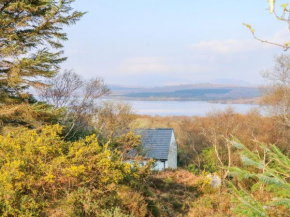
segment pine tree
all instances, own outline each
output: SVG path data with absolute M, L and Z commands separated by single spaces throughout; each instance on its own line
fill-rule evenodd
M 75 0 L 0 0 L 0 111 L 5 108 L 6 114 L 10 114 L 8 111 L 12 109 L 14 110 L 21 109 L 23 105 L 33 101 L 33 97 L 27 93 L 27 88 L 32 87 L 39 87 L 45 85 L 40 79 L 53 77 L 59 70 L 60 64 L 67 59 L 63 55 L 62 46 L 62 42 L 68 39 L 62 27 L 72 25 L 82 17 L 84 13 L 73 10 L 71 5 Z
M 237 214 L 244 216 L 290 216 L 290 158 L 283 153 L 276 145 L 270 145 L 260 144 L 260 151 L 253 152 L 241 144 L 237 140 L 232 143 L 234 147 L 240 150 L 240 156 L 241 160 L 245 166 L 243 167 L 234 167 L 230 168 L 231 174 L 237 178 L 236 185 L 231 184 L 232 189 L 235 196 L 234 200 L 236 205 L 235 210 Z

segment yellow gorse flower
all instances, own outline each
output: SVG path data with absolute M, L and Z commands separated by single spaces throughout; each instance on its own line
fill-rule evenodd
M 89 136 L 82 140 L 74 142 L 66 142 L 59 136 L 62 128 L 58 125 L 53 126 L 46 126 L 39 132 L 32 130 L 22 130 L 6 136 L 0 136 L 0 213 L 3 213 L 7 216 L 26 216 L 29 209 L 29 216 L 37 216 L 36 211 L 48 209 L 50 206 L 54 207 L 64 203 L 64 201 L 68 202 L 73 199 L 67 195 L 79 194 L 80 189 L 89 189 L 93 188 L 93 192 L 102 192 L 106 189 L 114 190 L 116 185 L 123 181 L 125 177 L 139 178 L 138 172 L 139 170 L 138 166 L 134 166 L 134 173 L 131 164 L 123 162 L 119 151 L 111 148 L 109 143 L 104 145 L 100 145 L 95 135 Z M 22 209 L 26 210 L 25 213 Z

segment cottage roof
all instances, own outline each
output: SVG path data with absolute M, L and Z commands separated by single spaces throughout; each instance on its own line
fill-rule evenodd
M 142 149 L 144 153 L 146 158 L 152 158 L 162 160 L 167 160 L 168 158 L 169 150 L 172 137 L 173 133 L 173 129 L 169 129 L 165 128 L 167 129 L 152 129 L 136 130 L 135 134 L 141 136 Z

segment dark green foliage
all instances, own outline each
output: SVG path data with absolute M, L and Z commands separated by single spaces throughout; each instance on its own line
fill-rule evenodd
M 59 70 L 60 65 L 66 58 L 62 56 L 62 41 L 67 40 L 67 34 L 63 32 L 63 27 L 69 25 L 73 24 L 81 18 L 84 13 L 72 10 L 71 3 L 75 0 L 1 0 L 0 3 L 0 114 L 1 112 L 0 121 L 3 126 L 9 124 L 16 125 L 35 126 L 39 123 L 43 123 L 42 117 L 50 115 L 52 111 L 46 111 L 50 114 L 45 114 L 44 106 L 42 105 L 39 114 L 34 113 L 38 110 L 39 105 L 30 108 L 30 104 L 36 102 L 32 95 L 24 91 L 30 87 L 38 88 L 45 85 L 40 79 L 44 77 L 50 78 L 54 76 Z
M 38 87 L 43 84 L 35 79 L 41 77 L 52 77 L 59 71 L 59 64 L 65 60 L 60 49 L 62 46 L 61 41 L 68 39 L 66 33 L 62 32 L 63 26 L 74 24 L 84 14 L 76 11 L 72 11 L 71 4 L 74 0 L 5 0 L 0 2 L 0 88 L 1 102 L 4 103 L 19 101 L 23 101 L 28 96 L 22 91 L 30 86 Z
M 214 150 L 213 148 L 208 148 L 203 150 L 201 155 L 200 156 L 202 160 L 202 169 L 208 172 L 214 172 L 218 171 L 218 161 L 215 155 Z
M 188 171 L 193 173 L 197 175 L 199 174 L 199 170 L 195 164 L 191 164 L 187 166 L 187 169 Z

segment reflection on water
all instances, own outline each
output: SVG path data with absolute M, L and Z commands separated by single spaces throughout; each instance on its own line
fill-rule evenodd
M 257 108 L 257 105 L 243 104 L 222 104 L 212 103 L 201 101 L 125 101 L 131 104 L 135 112 L 139 114 L 149 115 L 156 116 L 154 115 L 163 116 L 174 115 L 178 116 L 182 115 L 187 116 L 205 116 L 209 112 L 216 110 L 224 110 L 228 108 L 228 107 L 232 107 L 236 112 L 241 113 L 246 113 L 252 109 Z

